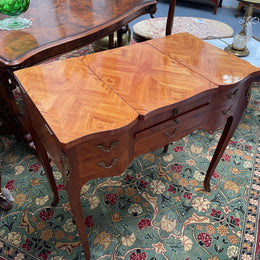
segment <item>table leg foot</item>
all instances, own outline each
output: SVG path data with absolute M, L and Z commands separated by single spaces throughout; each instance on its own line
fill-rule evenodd
M 211 192 L 210 183 L 210 182 L 205 183 L 204 181 L 204 190 L 207 192 Z
M 163 152 L 166 153 L 168 150 L 169 144 L 168 144 L 164 146 L 164 148 Z

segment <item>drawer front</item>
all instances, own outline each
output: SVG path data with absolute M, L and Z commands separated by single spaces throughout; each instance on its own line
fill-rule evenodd
M 210 130 L 214 130 L 219 127 L 228 119 L 228 117 L 232 116 L 237 113 L 237 111 L 243 107 L 244 107 L 246 100 L 246 95 L 245 91 L 237 86 L 232 87 L 228 87 L 224 86 L 224 87 L 220 88 L 218 92 L 213 96 L 211 106 L 211 114 L 209 118 L 208 123 L 204 129 L 204 130 L 208 131 Z
M 209 109 L 209 105 L 206 105 L 186 113 L 175 117 L 173 119 L 163 122 L 145 130 L 139 132 L 135 134 L 134 154 L 135 156 L 155 150 L 160 148 L 166 145 L 170 142 L 178 140 L 197 129 L 202 128 L 206 122 L 207 114 Z
M 113 176 L 117 173 L 122 173 L 129 165 L 133 158 L 133 126 L 124 128 L 120 130 L 120 133 L 115 134 L 111 134 L 111 132 L 102 133 L 98 134 L 98 138 L 92 139 L 79 144 L 67 150 L 63 151 L 60 143 L 44 119 L 36 108 L 32 104 L 28 98 L 26 101 L 28 106 L 33 127 L 35 130 L 46 150 L 62 172 L 64 167 L 63 162 L 63 157 L 64 153 L 70 155 L 69 158 L 70 165 L 73 161 L 73 167 L 77 167 L 81 180 L 86 181 L 95 178 Z M 64 178 L 68 178 L 65 175 Z
M 88 141 L 77 146 L 76 149 L 78 161 L 79 173 L 81 174 L 81 178 L 85 178 L 89 179 L 102 177 L 113 176 L 115 172 L 122 173 L 129 165 L 133 158 L 133 131 L 131 130 L 127 130 L 121 134 L 111 135 L 107 134 L 99 135 L 99 138 Z
M 241 94 L 241 92 L 238 87 L 233 87 L 235 88 L 228 89 L 224 89 L 221 91 L 213 98 L 212 107 L 214 107 L 214 110 L 219 112 L 219 116 L 225 117 L 230 115 L 233 109 L 237 102 L 239 102 L 239 98 Z

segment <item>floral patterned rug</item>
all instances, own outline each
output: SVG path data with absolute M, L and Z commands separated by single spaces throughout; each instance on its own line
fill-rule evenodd
M 170 145 L 167 154 L 162 149 L 140 156 L 133 160 L 126 171 L 119 176 L 92 180 L 83 186 L 81 196 L 91 254 L 91 259 L 136 260 L 174 259 L 181 260 L 251 260 L 260 259 L 256 252 L 260 209 L 260 181 L 259 158 L 260 86 L 252 88 L 252 97 L 240 123 L 213 176 L 211 183 L 212 192 L 208 193 L 203 191 L 202 186 L 206 170 L 219 138 L 223 127 L 213 132 L 197 131 Z M 0 211 L 0 260 L 7 259 L 23 260 L 31 259 L 58 260 L 67 259 L 71 260 L 84 259 L 84 254 L 70 210 L 67 194 L 64 188 L 61 174 L 52 163 L 61 201 L 56 207 L 51 207 L 52 193 L 42 167 L 37 158 L 22 141 L 10 136 L 0 136 L 0 158 L 2 174 L 2 186 L 10 190 L 15 200 L 11 211 Z

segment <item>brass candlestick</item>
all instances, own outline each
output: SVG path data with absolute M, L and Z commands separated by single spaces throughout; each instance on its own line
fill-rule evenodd
M 243 28 L 238 34 L 234 36 L 232 44 L 228 45 L 224 50 L 233 54 L 240 57 L 244 57 L 249 55 L 249 51 L 247 47 L 246 48 L 247 38 L 246 31 L 247 25 L 251 18 L 252 18 L 253 8 L 253 4 L 249 4 L 249 6 L 246 12 L 244 17 L 244 21 L 242 24 Z

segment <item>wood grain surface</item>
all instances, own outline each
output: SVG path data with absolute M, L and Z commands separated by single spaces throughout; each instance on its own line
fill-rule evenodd
M 148 13 L 153 14 L 156 10 L 157 0 L 84 0 L 32 0 L 28 10 L 22 16 L 32 20 L 31 27 L 16 31 L 1 30 L 0 45 L 0 66 L 16 68 L 17 66 L 22 67 L 27 67 L 47 59 L 93 42 L 118 30 L 140 15 Z M 0 20 L 7 17 L 0 14 Z
M 89 137 L 91 134 L 120 128 L 129 124 L 137 118 L 138 114 L 121 98 L 110 88 L 98 79 L 99 78 L 77 58 L 74 58 L 32 67 L 22 70 L 16 72 L 22 85 L 30 97 L 32 101 L 41 113 L 52 131 L 58 138 L 61 143 L 66 144 L 74 141 L 74 146 L 77 139 Z
M 234 84 L 254 72 L 259 71 L 256 67 L 189 34 L 181 32 L 181 34 L 169 36 L 142 43 L 76 58 L 69 59 L 28 68 L 15 72 L 23 87 L 39 110 L 52 130 L 57 136 L 61 143 L 69 143 L 80 138 L 88 136 L 94 133 L 116 129 L 120 128 L 134 121 L 139 115 L 143 120 L 159 114 L 170 106 L 175 105 L 181 102 L 182 107 L 191 98 L 196 99 L 206 91 L 216 91 L 218 86 Z

